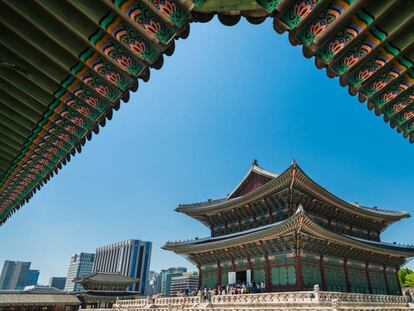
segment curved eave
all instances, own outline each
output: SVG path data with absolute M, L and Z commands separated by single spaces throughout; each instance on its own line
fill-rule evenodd
M 274 193 L 291 186 L 294 188 L 305 188 L 317 197 L 326 202 L 331 204 L 335 207 L 340 208 L 350 213 L 383 221 L 387 224 L 394 222 L 403 218 L 409 217 L 409 214 L 405 212 L 392 211 L 370 208 L 363 208 L 347 202 L 339 198 L 324 188 L 320 186 L 307 175 L 304 172 L 295 162 L 288 169 L 268 183 L 257 189 L 243 196 L 226 200 L 224 199 L 204 203 L 200 204 L 184 205 L 179 206 L 176 211 L 183 213 L 202 221 L 205 216 L 231 210 L 263 198 L 270 194 Z
M 414 247 L 408 246 L 403 246 L 380 242 L 365 240 L 335 233 L 322 227 L 318 224 L 310 217 L 305 213 L 301 206 L 294 215 L 284 221 L 277 223 L 265 228 L 256 230 L 252 232 L 242 232 L 236 236 L 232 235 L 222 237 L 222 239 L 209 241 L 209 238 L 184 242 L 167 242 L 162 249 L 173 251 L 179 254 L 186 254 L 207 252 L 254 243 L 265 240 L 269 240 L 295 232 L 299 231 L 309 235 L 320 239 L 332 241 L 352 247 L 364 250 L 368 250 L 386 255 L 408 257 L 414 256 Z
M 402 211 L 395 211 L 385 210 L 374 208 L 363 207 L 353 204 L 341 199 L 326 189 L 322 187 L 312 179 L 298 166 L 297 173 L 295 177 L 295 182 L 293 186 L 294 188 L 298 186 L 298 184 L 319 197 L 320 199 L 329 203 L 336 207 L 341 208 L 348 212 L 357 214 L 361 216 L 370 217 L 385 221 L 385 222 L 390 223 L 397 221 L 401 219 L 410 217 L 409 213 Z
M 168 12 L 156 1 L 73 1 L 69 2 L 40 0 L 36 2 L 9 1 L 0 3 L 0 19 L 3 25 L 0 43 L 0 202 L 0 226 L 21 207 L 68 162 L 76 153 L 80 153 L 87 140 L 111 119 L 114 111 L 119 109 L 121 101 L 128 102 L 131 93 L 138 89 L 138 79 L 148 81 L 151 68 L 158 69 L 162 67 L 164 55 L 170 56 L 174 50 L 174 39 L 187 37 L 189 30 L 189 11 L 193 5 L 189 2 L 170 0 L 173 6 Z
M 414 1 L 397 1 L 379 0 L 373 1 L 353 0 L 308 1 L 304 0 L 294 1 L 266 0 L 230 2 L 224 3 L 219 0 L 207 0 L 196 6 L 192 14 L 194 19 L 199 22 L 209 22 L 216 14 L 223 25 L 232 26 L 237 24 L 243 15 L 252 24 L 260 24 L 268 17 L 273 18 L 273 27 L 278 34 L 288 32 L 290 41 L 293 46 L 302 45 L 303 55 L 307 58 L 313 58 L 318 69 L 325 68 L 328 78 L 338 77 L 341 86 L 347 87 L 350 95 L 357 95 L 359 102 L 367 104 L 368 109 L 373 111 L 399 133 L 402 133 L 404 138 L 408 138 L 410 143 L 414 143 L 414 42 L 413 38 L 414 24 L 412 13 L 414 9 Z
M 208 22 L 217 14 L 223 25 L 236 25 L 243 15 L 251 24 L 259 24 L 269 17 L 273 19 L 273 27 L 279 33 L 288 32 L 291 45 L 302 45 L 304 57 L 315 57 L 316 68 L 326 68 L 328 77 L 339 77 L 340 85 L 348 87 L 350 95 L 355 95 L 371 109 L 405 137 L 414 143 L 414 82 L 413 1 L 390 1 L 386 0 L 368 1 L 328 0 L 324 1 L 262 0 L 223 1 L 219 0 L 168 0 L 165 6 L 154 0 L 142 1 L 54 1 L 40 0 L 35 2 L 11 1 L 0 3 L 0 16 L 2 24 L 0 72 L 0 226 L 24 204 L 77 153 L 81 151 L 86 141 L 112 118 L 113 110 L 119 109 L 121 100 L 128 101 L 131 92 L 138 88 L 137 79 L 149 80 L 149 67 L 159 69 L 163 62 L 163 54 L 170 55 L 174 52 L 174 38 L 187 38 L 189 31 L 188 21 Z M 143 53 L 131 50 L 119 31 L 121 23 L 140 36 L 147 44 Z M 129 59 L 113 57 L 107 52 L 110 44 L 115 52 L 125 52 Z M 81 97 L 77 85 L 94 97 L 92 101 Z M 68 101 L 75 98 L 75 106 L 68 107 Z M 139 13 L 144 11 L 147 18 L 139 19 Z M 157 50 L 155 54 L 148 50 L 148 45 Z M 144 10 L 134 7 L 145 5 Z M 107 87 L 113 96 L 108 97 Z M 399 219 L 405 215 L 387 219 Z

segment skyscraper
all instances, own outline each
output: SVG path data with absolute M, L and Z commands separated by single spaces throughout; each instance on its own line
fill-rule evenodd
M 65 277 L 50 277 L 49 282 L 49 286 L 52 287 L 62 290 L 65 288 L 66 279 L 68 279 Z
M 1 275 L 0 276 L 0 289 L 23 289 L 26 285 L 27 279 L 28 279 L 30 264 L 32 263 L 28 262 L 12 261 L 6 260 L 4 263 Z
M 31 270 L 33 269 L 29 270 L 27 281 L 25 285 L 26 286 L 37 285 L 38 280 L 40 272 L 39 270 Z
M 86 276 L 91 274 L 95 257 L 95 254 L 89 253 L 79 253 L 81 254 L 76 254 L 71 257 L 70 266 L 69 264 L 68 272 L 64 289 L 65 291 L 74 292 L 82 291 L 83 287 L 79 284 L 72 282 L 76 278 Z
M 170 296 L 171 294 L 171 281 L 172 277 L 180 276 L 184 273 L 187 272 L 187 269 L 183 267 L 173 267 L 166 270 L 161 270 L 161 295 L 166 296 Z
M 144 295 L 146 294 L 147 282 L 147 278 L 149 271 L 150 261 L 151 257 L 152 243 L 147 241 L 135 240 L 128 240 L 112 244 L 97 248 L 95 262 L 93 270 L 95 272 L 105 272 L 120 273 L 129 277 L 136 278 L 140 280 L 138 284 L 134 284 L 129 287 L 129 290 L 137 291 Z

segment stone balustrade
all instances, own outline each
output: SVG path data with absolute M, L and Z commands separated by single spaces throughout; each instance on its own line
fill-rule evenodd
M 271 311 L 275 310 L 280 311 L 288 311 L 292 310 L 303 311 L 351 311 L 355 310 L 374 311 L 390 311 L 407 310 L 414 311 L 414 308 L 410 308 L 406 301 L 404 296 L 398 296 L 367 294 L 332 292 L 319 291 L 316 285 L 314 291 L 288 292 L 259 293 L 255 294 L 221 295 L 212 296 L 208 301 L 200 301 L 200 297 L 173 297 L 157 298 L 154 303 L 151 299 L 133 299 L 117 300 L 111 311 L 147 311 L 150 309 L 157 309 L 157 311 L 228 311 L 232 310 L 253 311 Z M 97 311 L 95 308 L 89 311 Z

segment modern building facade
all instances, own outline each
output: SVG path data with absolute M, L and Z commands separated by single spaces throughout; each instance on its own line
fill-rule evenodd
M 187 272 L 187 268 L 183 267 L 172 267 L 170 268 L 165 270 L 161 270 L 160 276 L 161 280 L 161 295 L 166 296 L 170 296 L 171 294 L 171 280 L 173 277 L 180 276 L 184 273 Z
M 264 283 L 267 291 L 293 291 L 310 290 L 317 284 L 323 290 L 327 291 L 395 295 L 401 295 L 398 271 L 408 258 L 414 256 L 414 247 L 381 241 L 381 234 L 390 224 L 410 216 L 405 212 L 391 211 L 344 201 L 326 190 L 310 178 L 294 161 L 280 176 L 260 168 L 255 160 L 246 176 L 227 197 L 202 203 L 180 205 L 177 210 L 201 222 L 211 229 L 211 237 L 182 242 L 167 242 L 164 248 L 185 256 L 199 268 L 199 285 L 210 288 L 220 285 L 255 282 Z
M 124 241 L 100 247 L 96 249 L 96 254 L 93 272 L 103 272 L 118 273 L 135 279 L 139 279 L 139 283 L 130 285 L 129 290 L 138 292 L 143 295 L 146 295 L 147 281 L 149 271 L 152 247 L 152 242 L 133 239 Z
M 160 293 L 161 293 L 161 282 L 160 273 L 155 272 L 153 271 L 149 271 L 148 279 L 147 284 L 147 294 L 150 295 L 154 295 Z
M 37 285 L 38 279 L 39 279 L 40 271 L 38 270 L 34 270 L 30 269 L 29 271 L 27 280 L 26 285 L 27 286 Z
M 49 282 L 49 286 L 58 289 L 63 290 L 65 288 L 66 280 L 68 278 L 64 277 L 50 277 Z
M 70 292 L 78 292 L 83 290 L 82 285 L 74 283 L 74 279 L 90 275 L 92 271 L 95 258 L 95 254 L 91 253 L 80 253 L 72 256 L 69 266 L 65 285 L 64 290 Z
M 171 296 L 177 296 L 179 292 L 180 293 L 183 293 L 188 294 L 188 293 L 198 289 L 198 273 L 196 272 L 185 272 L 180 276 L 176 276 L 171 278 Z
M 29 262 L 12 261 L 6 260 L 4 263 L 1 275 L 0 276 L 0 289 L 10 289 L 14 290 L 15 289 L 20 290 L 25 288 L 28 279 L 30 266 L 32 264 Z

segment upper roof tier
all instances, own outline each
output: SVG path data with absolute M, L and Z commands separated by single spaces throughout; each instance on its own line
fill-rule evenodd
M 282 173 L 279 175 L 272 173 L 259 167 L 255 160 L 246 175 L 235 189 L 225 198 L 198 203 L 186 204 L 182 204 L 177 207 L 176 211 L 186 214 L 199 220 L 203 220 L 204 217 L 213 215 L 245 207 L 252 203 L 263 199 L 286 188 L 292 190 L 297 189 L 309 191 L 313 196 L 335 208 L 338 208 L 346 212 L 365 217 L 371 218 L 388 224 L 410 216 L 406 211 L 395 211 L 363 206 L 356 203 L 350 203 L 339 198 L 318 184 L 307 175 L 299 166 L 295 161 Z

